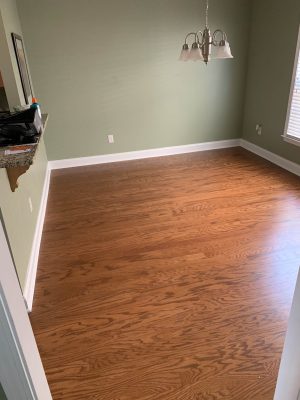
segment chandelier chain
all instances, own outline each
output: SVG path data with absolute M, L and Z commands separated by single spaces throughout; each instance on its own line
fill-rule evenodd
M 206 27 L 208 27 L 208 20 L 209 6 L 209 0 L 206 0 Z

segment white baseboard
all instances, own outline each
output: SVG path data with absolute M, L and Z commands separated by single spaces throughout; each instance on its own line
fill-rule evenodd
M 49 161 L 47 168 L 40 207 L 35 232 L 31 253 L 26 280 L 23 294 L 28 311 L 32 311 L 33 300 L 38 263 L 39 253 L 42 234 L 45 216 L 49 189 L 51 170 L 56 169 L 76 167 L 115 162 L 132 160 L 188 153 L 224 148 L 237 147 L 240 143 L 240 139 L 232 139 L 230 140 L 217 141 L 211 142 L 162 148 L 113 154 L 87 157 L 61 160 L 53 161 Z
M 256 154 L 261 157 L 271 162 L 292 173 L 298 176 L 300 176 L 300 165 L 286 159 L 275 154 L 256 145 L 250 142 L 243 139 L 240 139 L 240 146 L 251 152 Z
M 253 153 L 299 176 L 300 176 L 300 165 L 292 162 L 271 152 L 243 139 L 232 139 L 226 140 L 186 145 L 161 148 L 104 155 L 69 159 L 49 161 L 44 184 L 41 202 L 30 260 L 24 291 L 24 297 L 27 305 L 28 311 L 32 310 L 34 292 L 40 246 L 49 190 L 50 178 L 51 170 L 108 163 L 158 157 L 180 154 L 227 148 L 236 147 L 240 146 Z
M 43 228 L 46 210 L 49 190 L 50 179 L 51 171 L 48 164 L 46 172 L 42 195 L 38 216 L 34 237 L 30 258 L 23 294 L 26 303 L 27 309 L 30 313 L 32 310 L 33 300 L 37 270 L 39 254 Z
M 76 167 L 124 161 L 134 160 L 147 158 L 158 157 L 180 154 L 227 148 L 240 146 L 240 139 L 231 139 L 229 140 L 224 140 L 201 143 L 186 145 L 152 149 L 147 150 L 135 151 L 87 157 L 68 159 L 49 161 L 49 165 L 50 169 L 59 169 Z

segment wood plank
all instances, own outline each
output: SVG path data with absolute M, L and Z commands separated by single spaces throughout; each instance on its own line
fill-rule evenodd
M 42 242 L 35 299 L 31 319 L 52 392 L 55 400 L 99 399 L 112 400 L 183 400 L 195 399 L 269 400 L 273 398 L 290 307 L 300 259 L 300 186 L 298 178 L 239 148 L 54 171 L 52 175 L 46 220 Z

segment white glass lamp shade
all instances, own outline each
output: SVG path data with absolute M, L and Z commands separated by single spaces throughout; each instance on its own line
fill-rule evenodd
M 185 62 L 189 60 L 190 53 L 189 48 L 187 44 L 184 44 L 179 58 L 179 61 L 181 61 Z
M 216 52 L 214 56 L 214 59 L 228 59 L 233 58 L 230 47 L 229 42 L 225 41 L 219 45 L 220 46 L 217 46 Z
M 196 62 L 197 61 L 203 61 L 203 58 L 202 51 L 198 44 L 195 42 L 192 46 L 189 56 L 189 60 Z

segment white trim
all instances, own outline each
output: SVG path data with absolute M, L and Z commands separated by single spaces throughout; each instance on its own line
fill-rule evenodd
M 48 162 L 45 178 L 42 195 L 38 216 L 34 237 L 28 269 L 23 293 L 27 308 L 29 312 L 32 311 L 33 300 L 38 263 L 41 239 L 42 235 L 48 197 L 50 180 L 51 171 Z
M 8 400 L 18 399 L 31 400 L 51 400 L 52 398 L 47 381 L 27 312 L 21 290 L 13 264 L 10 252 L 1 222 L 0 223 L 0 331 L 0 380 Z
M 287 143 L 293 144 L 297 146 L 300 146 L 300 139 L 298 139 L 295 137 L 294 137 L 287 135 L 283 135 L 284 141 L 289 142 Z
M 283 350 L 275 393 L 274 400 L 292 400 L 299 399 L 300 393 L 299 386 L 300 388 L 300 348 L 299 344 L 300 330 L 300 271 L 299 271 L 292 305 L 289 318 L 287 331 Z
M 240 139 L 231 139 L 229 140 L 224 140 L 201 143 L 186 145 L 169 147 L 127 152 L 102 155 L 78 158 L 58 160 L 49 161 L 49 166 L 51 170 L 56 169 L 68 168 L 116 162 L 134 160 L 147 158 L 167 156 L 179 154 L 196 152 L 219 149 L 234 147 L 240 146 Z
M 295 137 L 295 141 L 291 140 L 291 136 L 289 135 L 288 134 L 288 130 L 290 118 L 290 114 L 291 110 L 294 91 L 296 78 L 296 74 L 297 72 L 299 59 L 300 49 L 300 26 L 299 28 L 296 51 L 293 70 L 292 78 L 291 82 L 288 106 L 285 125 L 283 139 L 284 137 L 284 140 L 292 144 L 297 144 L 294 142 L 298 140 Z
M 54 169 L 68 168 L 115 162 L 164 156 L 187 153 L 234 147 L 240 146 L 240 139 L 227 140 L 210 142 L 179 146 L 137 151 L 87 157 L 53 161 L 49 161 L 47 168 L 40 207 L 34 236 L 30 259 L 24 289 L 23 294 L 28 311 L 31 313 L 32 309 L 36 278 L 40 246 L 48 197 L 51 170 Z
M 273 153 L 254 144 L 243 139 L 240 139 L 240 145 L 247 150 L 258 155 L 263 158 L 279 166 L 284 169 L 288 170 L 290 172 L 299 176 L 300 176 L 300 165 L 288 160 Z
M 256 145 L 243 139 L 232 139 L 226 140 L 186 145 L 161 148 L 104 155 L 69 159 L 49 161 L 44 184 L 43 192 L 33 244 L 24 291 L 24 297 L 27 305 L 28 311 L 32 310 L 34 292 L 40 245 L 45 215 L 46 210 L 49 187 L 51 170 L 108 163 L 141 159 L 147 158 L 167 156 L 188 153 L 227 148 L 236 147 L 240 146 L 297 175 L 300 176 L 300 165 L 296 164 Z
M 11 319 L 9 315 L 9 312 L 0 283 L 0 326 L 1 330 L 0 341 L 0 357 L 2 362 L 0 364 L 0 374 L 2 386 L 7 398 L 23 398 L 27 400 L 36 400 L 36 396 L 32 382 L 27 370 L 22 354 Z M 12 375 L 18 378 L 16 382 L 12 380 Z

